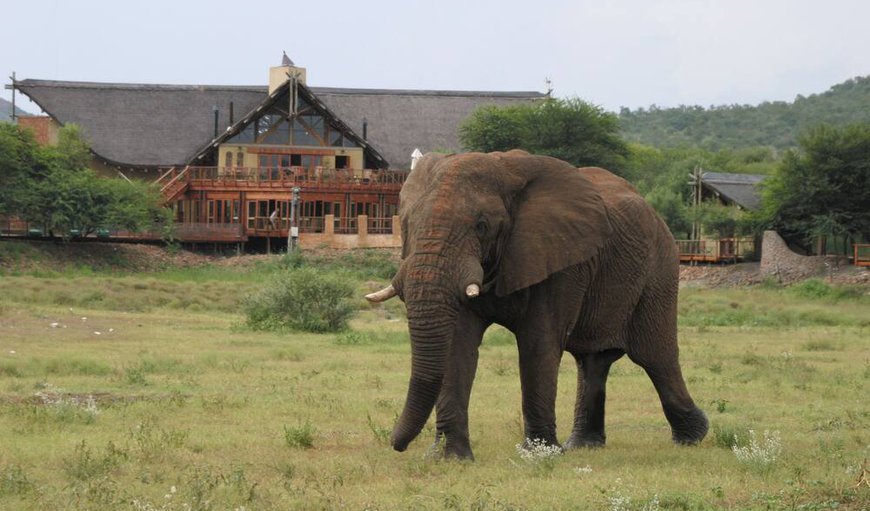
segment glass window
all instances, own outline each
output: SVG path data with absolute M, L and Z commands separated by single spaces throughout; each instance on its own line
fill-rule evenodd
M 303 123 L 296 120 L 292 123 L 293 133 L 292 144 L 297 145 L 318 146 L 322 144 L 314 137 L 311 134 L 307 127 Z
M 228 138 L 228 142 L 233 143 L 254 143 L 254 123 L 252 122 L 247 126 L 240 132 L 232 137 Z
M 328 141 L 329 139 L 329 145 L 335 147 L 341 147 L 343 143 L 342 133 L 333 127 L 330 127 Z
M 229 151 L 225 154 L 225 167 L 232 167 L 233 161 L 233 153 Z
M 308 127 L 310 133 L 315 134 L 321 138 L 325 138 L 325 125 L 323 117 L 318 115 L 304 115 L 300 117 Z
M 240 151 L 236 153 L 236 166 L 239 167 L 244 167 L 244 152 Z
M 285 117 L 281 114 L 267 114 L 262 117 L 257 124 L 257 143 L 285 144 L 289 143 L 289 124 Z

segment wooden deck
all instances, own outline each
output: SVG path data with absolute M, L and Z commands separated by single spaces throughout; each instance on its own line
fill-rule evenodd
M 854 252 L 853 259 L 853 264 L 857 266 L 866 267 L 870 267 L 870 244 L 854 244 L 853 247 Z
M 173 167 L 162 174 L 156 182 L 161 185 L 161 190 L 168 204 L 188 191 L 240 191 L 269 192 L 284 191 L 289 192 L 298 187 L 302 190 L 329 193 L 351 193 L 355 192 L 376 193 L 399 193 L 408 172 L 376 169 L 307 169 L 299 167 L 271 168 L 243 168 L 195 167 L 190 166 L 180 169 Z
M 724 238 L 720 239 L 692 240 L 676 240 L 680 263 L 735 263 L 744 259 L 748 255 L 755 252 L 755 241 L 751 238 Z

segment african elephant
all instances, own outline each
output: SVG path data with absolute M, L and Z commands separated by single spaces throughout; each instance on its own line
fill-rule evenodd
M 412 352 L 412 367 L 406 403 L 390 439 L 394 449 L 402 452 L 419 433 L 436 406 L 436 443 L 442 439 L 445 457 L 473 458 L 468 431 L 468 404 L 484 331 L 495 322 L 514 332 L 518 345 L 525 437 L 557 446 L 555 411 L 557 375 L 563 350 L 573 354 L 578 366 L 577 398 L 573 428 L 565 447 L 604 445 L 605 384 L 611 364 L 625 354 L 646 371 L 656 388 L 676 443 L 695 444 L 707 433 L 708 421 L 689 395 L 678 363 L 677 326 L 678 260 L 672 235 L 654 211 L 626 181 L 600 168 L 576 168 L 557 159 L 513 151 L 504 153 L 447 155 L 429 154 L 420 160 L 405 182 L 400 197 L 403 261 L 390 286 L 366 297 L 375 303 L 397 295 L 406 303 Z

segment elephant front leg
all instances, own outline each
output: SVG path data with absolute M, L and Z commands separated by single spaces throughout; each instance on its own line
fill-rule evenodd
M 604 420 L 605 416 L 606 382 L 612 363 L 624 355 L 622 350 L 613 349 L 598 353 L 575 355 L 578 368 L 577 399 L 575 407 L 575 415 L 572 433 L 565 445 L 566 448 L 592 447 L 604 446 L 606 440 Z
M 483 335 L 489 324 L 468 310 L 464 310 L 459 313 L 453 341 L 448 357 L 445 379 L 436 404 L 436 439 L 433 447 L 446 458 L 474 459 L 470 443 L 468 425 L 468 411 L 470 394 L 477 367 L 479 348 Z
M 519 334 L 518 339 L 520 354 L 520 370 L 525 437 L 526 441 L 542 440 L 546 445 L 560 446 L 556 436 L 556 421 L 555 412 L 558 372 L 562 351 L 558 342 L 549 342 L 539 337 Z

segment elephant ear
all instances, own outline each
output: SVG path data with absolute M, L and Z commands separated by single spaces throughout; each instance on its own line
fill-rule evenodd
M 495 292 L 499 297 L 544 281 L 549 275 L 595 257 L 613 232 L 603 200 L 594 185 L 577 169 L 564 162 L 552 158 L 508 153 L 501 158 L 511 173 L 526 176 L 525 183 L 514 195 L 511 212 L 513 226 L 505 242 L 496 279 Z
M 439 162 L 452 155 L 440 153 L 428 153 L 420 158 L 414 168 L 409 174 L 400 192 L 399 214 L 402 222 L 401 228 L 402 238 L 402 259 L 407 258 L 409 249 L 407 239 L 408 232 L 407 219 L 408 213 L 414 210 L 415 205 L 436 180 L 437 171 L 436 167 Z

